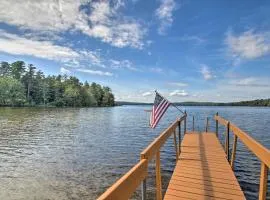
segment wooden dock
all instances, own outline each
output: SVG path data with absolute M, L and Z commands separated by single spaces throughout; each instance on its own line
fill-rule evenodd
M 182 117 L 178 119 L 165 130 L 141 153 L 139 162 L 97 199 L 100 200 L 128 200 L 141 184 L 141 199 L 146 200 L 148 171 L 148 165 L 151 160 L 155 160 L 156 200 L 196 199 L 201 199 L 205 200 L 220 199 L 224 200 L 235 199 L 245 199 L 244 193 L 241 189 L 233 171 L 237 148 L 237 141 L 240 140 L 261 162 L 261 170 L 259 192 L 258 200 L 266 200 L 267 188 L 268 172 L 270 165 L 270 151 L 255 140 L 246 133 L 230 122 L 224 119 L 216 114 L 214 118 L 216 127 L 215 133 L 209 131 L 209 117 L 206 121 L 205 132 L 194 132 L 194 117 L 192 117 L 192 132 L 187 132 L 187 114 L 185 113 Z M 162 173 L 160 164 L 160 150 L 166 142 L 172 135 L 175 149 L 175 155 L 176 165 L 167 189 L 164 196 L 162 192 Z M 219 140 L 219 124 L 225 126 L 225 142 L 224 149 Z M 229 134 L 233 134 L 233 141 L 229 142 Z M 230 153 L 230 142 L 232 145 Z
M 172 176 L 164 198 L 165 200 L 188 199 L 239 199 L 245 199 L 244 195 L 233 172 L 231 167 L 227 161 L 227 157 L 215 133 L 186 133 L 182 142 L 180 155 Z

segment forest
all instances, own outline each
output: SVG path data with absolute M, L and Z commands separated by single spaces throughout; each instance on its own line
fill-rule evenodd
M 61 75 L 51 75 L 45 76 L 43 72 L 39 70 L 32 64 L 26 65 L 24 61 L 18 61 L 10 63 L 4 61 L 1 62 L 0 75 L 0 106 L 45 106 L 68 107 L 88 107 L 113 106 L 115 105 L 114 96 L 110 88 L 93 82 L 90 84 L 86 81 L 85 83 L 81 83 L 79 79 L 73 76 Z

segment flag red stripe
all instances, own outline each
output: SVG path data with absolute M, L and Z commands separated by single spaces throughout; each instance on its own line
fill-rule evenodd
M 161 114 L 160 112 L 160 116 L 159 114 L 158 119 L 157 117 L 152 127 L 155 128 L 157 124 L 160 120 L 162 116 L 163 116 L 170 104 L 171 103 L 167 102 L 166 105 L 163 110 Z
M 155 128 L 166 111 L 170 105 L 171 103 L 166 99 L 160 95 L 156 92 L 156 94 L 153 107 L 152 108 L 152 112 L 150 118 L 150 126 L 153 128 Z
M 155 111 L 155 113 L 156 115 L 159 110 L 160 110 L 164 103 L 166 103 L 166 100 L 164 98 L 157 107 Z
M 169 106 L 169 102 L 167 102 L 165 103 L 163 108 L 159 114 L 160 115 L 156 115 L 155 118 L 153 125 L 153 127 L 155 127 L 165 112 L 168 106 Z
M 168 104 L 166 103 L 170 103 L 167 101 L 165 101 L 161 106 L 158 112 L 156 112 L 155 117 L 155 118 L 159 118 L 157 117 L 159 116 L 161 112 L 163 112 L 164 107 Z
M 162 104 L 162 106 L 160 102 L 159 106 L 160 104 L 158 112 L 156 110 L 158 109 L 154 109 L 155 113 L 153 117 L 152 124 L 152 126 L 150 127 L 154 128 L 156 126 L 163 114 L 166 110 L 167 108 L 170 104 L 171 103 L 165 100 Z M 154 108 L 154 106 L 152 107 Z

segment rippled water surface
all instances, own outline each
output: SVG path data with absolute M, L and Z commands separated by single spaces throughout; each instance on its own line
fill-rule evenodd
M 164 129 L 180 114 L 176 109 L 171 107 L 155 130 L 151 130 L 148 125 L 148 117 L 144 110 L 151 108 L 146 106 L 124 106 L 111 108 L 71 108 L 59 109 L 53 108 L 49 109 L 35 108 L 0 108 L 0 199 L 96 199 L 109 186 L 138 161 L 140 152 Z M 249 133 L 266 147 L 270 149 L 270 108 L 224 107 L 185 107 L 189 115 L 195 115 L 196 129 L 203 130 L 206 116 L 212 116 L 217 112 L 224 117 L 230 120 Z M 235 167 L 236 175 L 245 194 L 248 199 L 257 199 L 260 170 L 260 163 L 253 154 L 248 151 L 242 143 L 238 143 Z M 163 188 L 167 185 L 175 164 L 175 157 L 172 138 L 170 138 L 161 152 L 161 156 Z M 154 197 L 154 173 L 153 162 L 150 166 L 150 177 L 147 183 L 149 200 Z M 222 142 L 224 129 L 220 127 L 220 137 Z M 214 121 L 210 121 L 211 129 L 214 132 Z M 139 198 L 140 193 L 139 189 L 133 198 Z M 191 128 L 191 121 L 189 117 L 188 128 Z M 270 183 L 268 179 L 268 192 Z M 269 191 L 267 199 L 270 199 Z

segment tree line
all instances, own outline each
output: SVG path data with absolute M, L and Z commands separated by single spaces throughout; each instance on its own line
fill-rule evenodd
M 18 61 L 11 63 L 3 61 L 0 68 L 0 106 L 40 106 L 38 105 L 48 106 L 65 107 L 63 106 L 74 107 L 106 106 L 113 106 L 115 105 L 113 93 L 109 87 L 103 86 L 94 82 L 90 84 L 86 81 L 85 83 L 81 83 L 78 78 L 73 76 L 61 75 L 53 75 L 45 76 L 42 71 L 37 69 L 34 65 L 30 64 L 27 67 L 24 61 Z
M 270 99 L 259 99 L 255 100 L 246 101 L 234 102 L 225 103 L 211 102 L 174 102 L 174 105 L 181 106 L 243 106 L 266 107 L 270 107 Z M 116 105 L 122 106 L 120 105 L 153 105 L 153 103 L 132 102 L 119 101 L 118 102 L 117 100 Z
M 183 106 L 249 106 L 268 107 L 266 106 L 270 107 L 270 99 L 259 99 L 255 100 L 246 101 L 234 102 L 225 103 L 209 102 L 189 102 L 175 103 L 176 105 Z

